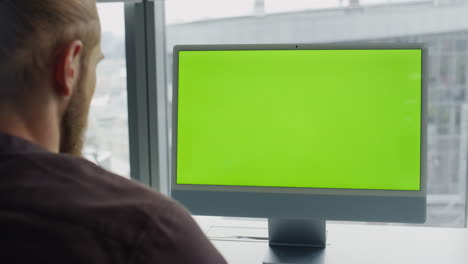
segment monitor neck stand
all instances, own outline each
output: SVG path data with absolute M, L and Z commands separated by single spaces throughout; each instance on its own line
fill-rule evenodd
M 265 264 L 299 264 L 312 263 L 314 264 L 323 263 L 324 257 L 324 249 L 326 245 L 326 224 L 325 220 L 315 220 L 311 219 L 307 220 L 271 219 L 268 219 L 269 242 L 270 246 L 269 250 L 263 262 Z

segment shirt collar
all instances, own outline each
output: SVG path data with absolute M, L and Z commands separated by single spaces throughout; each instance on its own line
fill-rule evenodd
M 0 153 L 30 153 L 45 152 L 49 152 L 48 150 L 43 147 L 39 145 L 24 139 L 14 136 L 8 134 L 0 133 Z

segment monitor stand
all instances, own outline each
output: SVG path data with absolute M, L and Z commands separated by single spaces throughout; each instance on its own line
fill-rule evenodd
M 305 220 L 279 219 L 268 219 L 269 243 L 269 250 L 263 262 L 265 264 L 307 264 L 311 263 L 315 264 L 319 263 L 323 263 L 324 257 L 324 249 L 326 245 L 326 224 L 325 220 L 315 220 L 311 219 Z

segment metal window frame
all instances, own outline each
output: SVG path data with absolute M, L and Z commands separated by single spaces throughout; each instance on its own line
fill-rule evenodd
M 136 180 L 164 194 L 169 195 L 169 151 L 167 105 L 167 97 L 165 63 L 165 34 L 164 1 L 157 1 L 142 0 L 138 1 L 125 1 L 125 10 L 126 43 L 129 131 L 131 178 Z
M 127 76 L 128 123 L 129 135 L 129 146 L 130 158 L 131 178 L 149 186 L 151 185 L 150 172 L 151 174 L 149 151 L 149 138 L 147 108 L 147 78 L 146 51 L 145 25 L 143 3 L 140 1 L 132 3 L 125 3 L 125 20 L 126 34 L 125 38 L 126 44 Z
M 149 19 L 148 24 L 153 26 L 148 27 L 147 37 L 151 42 L 150 49 L 154 52 L 153 57 L 154 70 L 150 69 L 154 74 L 152 78 L 154 84 L 150 86 L 150 102 L 149 106 L 150 122 L 150 135 L 158 135 L 154 137 L 150 137 L 152 141 L 151 149 L 152 153 L 158 153 L 157 159 L 153 160 L 153 164 L 157 164 L 157 170 L 151 175 L 152 179 L 152 183 L 156 183 L 159 191 L 170 196 L 170 147 L 169 132 L 170 120 L 168 102 L 168 93 L 166 76 L 166 49 L 165 26 L 165 0 L 151 0 L 148 11 L 151 16 L 148 16 Z

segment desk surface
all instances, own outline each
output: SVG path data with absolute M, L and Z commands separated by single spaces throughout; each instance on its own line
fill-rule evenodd
M 404 264 L 434 263 L 441 264 L 468 264 L 468 229 L 442 228 L 398 226 L 327 223 L 327 247 L 317 259 L 317 263 L 324 264 L 332 263 L 387 264 L 393 263 Z M 229 263 L 255 264 L 262 263 L 268 249 L 268 242 L 260 237 L 267 237 L 267 221 L 253 221 L 233 220 L 217 218 L 196 219 L 215 245 L 225 257 Z M 247 239 L 242 237 L 257 237 L 261 239 Z

